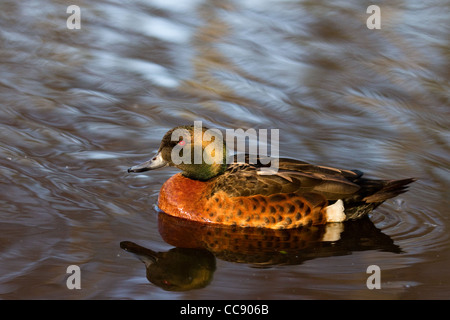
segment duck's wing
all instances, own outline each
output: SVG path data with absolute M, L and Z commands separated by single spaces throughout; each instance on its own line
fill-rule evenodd
M 230 164 L 226 172 L 215 180 L 212 191 L 213 193 L 221 190 L 232 196 L 270 195 L 278 193 L 297 193 L 301 194 L 312 193 L 319 193 L 329 200 L 335 200 L 345 198 L 361 189 L 359 185 L 353 182 L 363 174 L 357 171 L 343 170 L 329 167 L 312 165 L 308 163 L 296 160 L 284 158 L 279 158 L 277 166 L 274 162 L 268 163 L 266 158 L 261 162 L 259 158 L 254 163 L 236 162 Z

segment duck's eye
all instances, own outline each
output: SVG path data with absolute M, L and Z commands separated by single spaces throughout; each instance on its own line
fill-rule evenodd
M 181 140 L 177 143 L 181 146 L 183 146 L 187 143 L 186 142 L 185 140 Z

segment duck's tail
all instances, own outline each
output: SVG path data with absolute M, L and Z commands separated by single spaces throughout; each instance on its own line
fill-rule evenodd
M 345 213 L 348 221 L 360 218 L 377 207 L 385 201 L 407 191 L 408 185 L 416 180 L 415 178 L 411 178 L 398 180 L 372 180 L 361 178 L 356 182 L 362 187 L 358 193 L 358 197 L 346 200 Z
M 388 199 L 392 198 L 398 195 L 407 191 L 408 187 L 407 185 L 417 180 L 413 178 L 407 178 L 409 179 L 395 180 L 367 180 L 368 188 L 371 184 L 375 184 L 376 189 L 378 189 L 376 192 L 365 197 L 361 199 L 367 203 L 381 203 Z M 363 184 L 362 187 L 366 187 Z

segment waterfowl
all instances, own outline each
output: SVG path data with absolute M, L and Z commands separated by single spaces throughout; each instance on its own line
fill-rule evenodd
M 157 154 L 151 159 L 141 164 L 129 168 L 127 172 L 141 172 L 171 166 L 179 168 L 182 172 L 174 175 L 163 184 L 158 197 L 158 208 L 164 212 L 176 217 L 207 223 L 248 227 L 260 227 L 276 229 L 295 228 L 357 219 L 366 215 L 385 201 L 406 191 L 408 185 L 416 179 L 411 178 L 396 180 L 375 180 L 363 178 L 363 173 L 357 170 L 347 170 L 312 164 L 297 160 L 285 158 L 278 159 L 277 170 L 267 171 L 269 165 L 259 157 L 252 158 L 247 155 L 244 162 L 239 162 L 236 156 L 229 162 L 225 143 L 210 147 L 215 138 L 203 139 L 209 129 L 202 126 L 200 139 L 195 135 L 199 132 L 192 126 L 180 126 L 168 131 L 163 137 Z

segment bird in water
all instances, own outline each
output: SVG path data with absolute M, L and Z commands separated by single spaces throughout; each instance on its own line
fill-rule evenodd
M 219 140 L 198 138 L 194 135 L 198 133 L 194 126 L 180 126 L 168 131 L 163 137 L 157 154 L 150 160 L 130 168 L 127 172 L 141 172 L 169 166 L 177 167 L 181 172 L 174 175 L 163 184 L 158 197 L 158 207 L 164 212 L 172 216 L 205 223 L 249 227 L 260 227 L 276 229 L 295 228 L 357 219 L 366 215 L 385 201 L 407 191 L 407 185 L 416 180 L 412 178 L 397 180 L 378 180 L 365 178 L 360 170 L 348 170 L 312 164 L 297 160 L 286 158 L 277 159 L 277 170 L 270 170 L 267 159 L 247 155 L 242 163 L 236 155 L 229 160 L 225 143 Z M 208 128 L 202 127 L 200 132 L 204 137 L 208 132 Z M 201 152 L 201 159 L 197 162 L 196 153 Z M 212 147 L 214 140 L 216 144 Z

